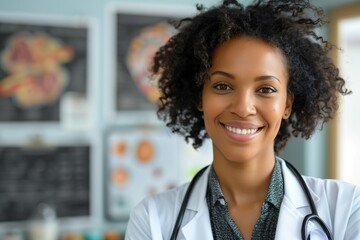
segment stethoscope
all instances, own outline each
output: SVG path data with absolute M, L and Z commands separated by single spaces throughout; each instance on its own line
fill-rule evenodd
M 310 205 L 311 213 L 306 215 L 302 223 L 301 234 L 302 240 L 309 240 L 310 236 L 306 239 L 307 227 L 310 221 L 314 221 L 314 222 L 318 223 L 324 233 L 329 240 L 333 240 L 332 234 L 327 226 L 323 220 L 319 216 L 309 190 L 304 180 L 301 175 L 293 165 L 286 161 L 285 160 L 286 165 L 291 171 L 297 179 L 301 186 L 301 187 L 306 195 L 308 201 Z M 192 180 L 189 185 L 186 192 L 181 206 L 171 235 L 171 240 L 175 240 L 181 227 L 181 225 L 184 215 L 190 196 L 195 184 L 204 172 L 208 167 L 207 165 L 197 173 Z

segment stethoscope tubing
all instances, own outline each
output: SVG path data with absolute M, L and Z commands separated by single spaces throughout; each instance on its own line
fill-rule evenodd
M 315 204 L 310 193 L 309 189 L 306 184 L 302 176 L 293 165 L 288 162 L 289 161 L 284 160 L 287 166 L 291 171 L 297 179 L 301 186 L 308 200 L 310 207 L 311 213 L 306 216 L 302 222 L 301 233 L 302 240 L 307 240 L 306 237 L 308 222 L 313 221 L 319 224 L 321 228 L 324 232 L 329 240 L 333 240 L 332 234 L 331 232 L 323 220 L 319 216 L 315 206 Z M 179 231 L 181 227 L 181 225 L 185 212 L 190 197 L 195 184 L 204 172 L 209 166 L 206 166 L 200 170 L 194 177 L 190 183 L 188 187 L 186 192 L 175 223 L 171 236 L 170 240 L 176 240 Z

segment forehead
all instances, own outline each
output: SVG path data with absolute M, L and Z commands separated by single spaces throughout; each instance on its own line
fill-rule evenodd
M 280 49 L 269 44 L 259 38 L 247 36 L 238 36 L 226 41 L 215 48 L 212 59 L 212 68 L 232 69 L 236 68 L 244 70 L 245 69 L 249 71 L 252 70 L 256 71 L 256 70 L 268 72 L 279 72 L 288 75 L 286 58 Z

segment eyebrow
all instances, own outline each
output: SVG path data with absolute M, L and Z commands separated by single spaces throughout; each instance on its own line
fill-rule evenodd
M 272 79 L 276 80 L 281 83 L 280 79 L 272 75 L 262 75 L 264 76 L 259 76 L 255 78 L 255 81 L 260 81 L 265 80 Z M 229 73 L 222 71 L 215 71 L 211 73 L 210 76 L 216 75 L 219 74 L 217 75 L 222 75 L 231 79 L 235 79 L 235 76 Z

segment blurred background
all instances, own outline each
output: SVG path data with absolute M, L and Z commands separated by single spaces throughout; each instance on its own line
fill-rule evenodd
M 0 0 L 0 240 L 28 239 L 33 240 L 74 239 L 123 239 L 129 212 L 143 197 L 166 190 L 189 180 L 199 168 L 211 162 L 212 155 L 210 142 L 206 142 L 202 148 L 196 151 L 180 137 L 172 135 L 156 117 L 155 99 L 159 96 L 153 83 L 148 81 L 146 72 L 149 61 L 157 48 L 176 32 L 167 22 L 168 18 L 179 19 L 196 13 L 195 4 L 202 3 L 207 7 L 219 2 L 214 0 L 156 0 L 151 2 L 143 0 L 62 0 Z M 357 70 L 360 62 L 360 0 L 315 0 L 314 4 L 324 9 L 331 24 L 319 30 L 320 34 L 340 47 L 341 51 L 334 52 L 333 57 L 337 63 L 353 94 L 340 102 L 340 114 L 331 124 L 325 125 L 309 140 L 293 138 L 280 155 L 294 164 L 303 174 L 325 178 L 337 178 L 360 185 L 360 180 L 355 170 L 360 168 L 358 161 L 359 127 L 359 74 Z

